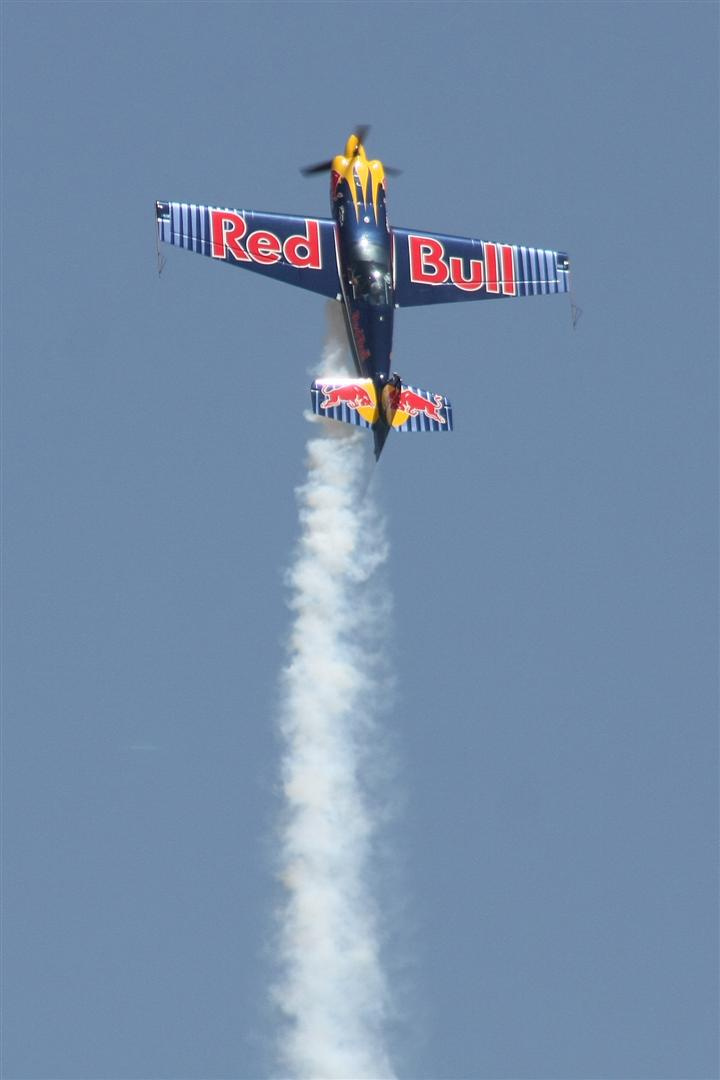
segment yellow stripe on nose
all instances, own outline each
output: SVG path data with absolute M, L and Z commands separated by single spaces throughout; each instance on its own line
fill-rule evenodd
M 378 160 L 368 161 L 365 151 L 355 135 L 351 135 L 347 142 L 345 155 L 338 155 L 333 160 L 331 168 L 347 182 L 353 202 L 357 220 L 360 220 L 361 210 L 366 213 L 371 205 L 376 224 L 378 219 L 378 207 L 379 193 L 384 184 L 385 175 L 382 163 Z M 360 184 L 356 184 L 356 177 Z

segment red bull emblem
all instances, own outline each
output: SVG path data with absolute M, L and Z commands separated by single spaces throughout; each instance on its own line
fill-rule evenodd
M 212 209 L 210 213 L 212 245 L 212 257 L 224 259 L 229 255 L 238 262 L 255 262 L 262 265 L 271 265 L 284 259 L 290 265 L 300 268 L 322 270 L 319 224 L 317 220 L 306 219 L 306 232 L 288 236 L 283 243 L 275 233 L 268 230 L 256 230 L 246 235 L 248 226 L 244 217 L 232 211 Z
M 392 407 L 397 413 L 403 413 L 413 418 L 422 413 L 429 419 L 442 424 L 448 423 L 445 417 L 440 411 L 443 405 L 442 395 L 433 394 L 434 401 L 407 388 L 400 391 L 396 390 L 393 396 Z
M 516 286 L 513 249 L 510 245 L 483 243 L 484 259 L 465 259 L 455 256 L 447 257 L 443 243 L 436 238 L 410 234 L 408 238 L 411 281 L 423 284 L 436 285 L 452 284 L 458 289 L 469 292 L 478 291 L 484 288 L 488 293 L 510 295 L 516 295 Z
M 320 408 L 326 410 L 344 404 L 354 410 L 362 408 L 374 408 L 374 402 L 365 388 L 359 383 L 347 383 L 341 385 L 325 384 L 321 388 L 325 398 L 320 404 Z

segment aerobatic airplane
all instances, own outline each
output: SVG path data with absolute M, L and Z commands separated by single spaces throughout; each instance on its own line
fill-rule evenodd
M 452 430 L 452 408 L 446 397 L 405 384 L 391 369 L 394 308 L 440 303 L 569 292 L 569 257 L 562 252 L 389 227 L 386 215 L 386 175 L 396 172 L 367 157 L 364 144 L 368 127 L 360 127 L 347 140 L 344 154 L 301 170 L 306 175 L 330 171 L 331 218 L 320 219 L 172 202 L 156 202 L 158 240 L 281 280 L 341 302 L 358 377 L 351 379 L 317 379 L 310 390 L 315 414 L 372 429 L 378 459 L 391 427 L 399 432 Z

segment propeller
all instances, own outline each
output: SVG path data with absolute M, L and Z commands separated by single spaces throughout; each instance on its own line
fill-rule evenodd
M 370 130 L 370 125 L 359 125 L 354 132 L 358 140 L 358 142 L 364 146 L 366 138 Z
M 333 158 L 320 162 L 304 167 L 300 169 L 301 174 L 306 177 L 329 171 L 330 171 Z M 370 125 L 358 125 L 354 132 L 358 141 L 358 145 L 364 145 L 367 136 L 370 130 Z M 384 167 L 385 173 L 390 176 L 397 176 L 401 174 L 402 170 L 391 167 Z
M 301 168 L 300 171 L 303 176 L 311 176 L 320 173 L 329 171 L 332 164 L 332 159 Z

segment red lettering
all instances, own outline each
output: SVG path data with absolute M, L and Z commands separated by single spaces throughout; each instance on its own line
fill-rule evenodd
M 514 264 L 512 246 L 500 244 L 499 247 L 501 256 L 503 276 L 502 287 L 503 294 L 508 295 L 516 295 L 516 287 L 514 271 Z
M 489 293 L 499 293 L 500 289 L 498 274 L 498 265 L 497 248 L 495 244 L 491 243 L 484 243 L 486 274 L 486 288 Z
M 321 269 L 322 265 L 321 261 L 319 224 L 317 220 L 310 219 L 306 220 L 306 235 L 299 234 L 288 237 L 283 247 L 283 253 L 288 262 L 292 265 L 300 268 Z
M 259 230 L 252 233 L 248 238 L 246 245 L 248 253 L 253 260 L 264 265 L 268 265 L 278 262 L 281 257 L 281 245 L 278 237 L 272 233 Z
M 360 321 L 360 317 L 356 308 L 351 315 L 351 322 L 353 330 L 353 334 L 359 355 L 364 360 L 370 359 L 371 353 L 367 346 L 365 335 Z
M 444 284 L 448 281 L 450 274 L 447 266 L 443 260 L 444 250 L 442 243 L 432 238 L 410 235 L 408 239 L 409 245 L 410 273 L 411 281 L 436 285 Z
M 463 273 L 464 268 L 462 259 L 458 257 L 451 257 L 449 261 L 450 263 L 450 273 L 453 284 L 462 290 L 467 291 L 477 291 L 483 287 L 483 264 L 481 260 L 470 259 L 470 275 L 467 279 Z
M 228 251 L 237 261 L 250 261 L 240 242 L 244 236 L 247 228 L 246 221 L 239 215 L 229 211 L 213 210 L 211 214 L 212 246 L 212 257 L 225 258 Z

